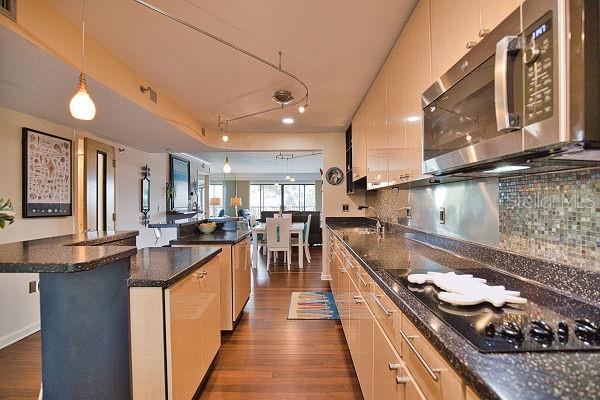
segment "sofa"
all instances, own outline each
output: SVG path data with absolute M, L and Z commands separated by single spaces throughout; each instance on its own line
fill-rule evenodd
M 322 238 L 321 223 L 320 219 L 321 213 L 317 211 L 284 211 L 283 214 L 292 214 L 292 222 L 306 222 L 309 214 L 311 217 L 311 222 L 308 241 L 309 241 L 309 245 L 322 245 Z M 278 212 L 274 211 L 261 211 L 261 216 L 260 220 L 263 222 L 266 221 L 266 218 L 271 218 Z

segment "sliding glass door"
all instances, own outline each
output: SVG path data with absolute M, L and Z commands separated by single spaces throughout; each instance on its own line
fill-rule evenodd
M 315 195 L 315 184 L 286 184 L 277 186 L 266 184 L 252 184 L 250 188 L 250 213 L 259 219 L 261 211 L 279 211 L 280 209 L 284 211 L 314 211 L 316 202 Z

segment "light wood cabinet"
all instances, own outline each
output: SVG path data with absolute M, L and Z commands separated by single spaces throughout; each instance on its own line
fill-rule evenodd
M 431 41 L 432 65 L 432 72 L 434 79 L 438 79 L 442 75 L 462 57 L 468 51 L 467 42 L 477 42 L 479 39 L 478 33 L 480 28 L 480 0 L 430 0 L 431 19 Z
M 373 368 L 373 355 L 374 351 L 373 342 L 373 337 L 374 317 L 364 300 L 357 309 L 358 329 L 358 353 L 357 351 L 358 365 L 357 374 L 364 400 L 377 400 L 373 396 L 373 381 L 374 377 Z
M 480 0 L 481 24 L 481 29 L 488 30 L 492 30 L 509 15 L 516 9 L 520 7 L 522 0 Z
M 367 97 L 367 109 L 366 118 L 368 131 L 367 138 L 367 189 L 380 188 L 388 185 L 389 159 L 389 155 L 387 135 L 387 87 L 387 67 L 384 65 L 374 82 L 370 92 Z
M 169 288 L 137 287 L 130 288 L 131 358 L 132 380 L 132 398 L 145 400 L 184 399 L 191 399 L 202 381 L 219 349 L 221 343 L 220 328 L 220 270 L 217 260 L 213 259 L 203 266 Z
M 365 116 L 366 118 L 366 103 L 363 101 L 359 107 L 352 121 L 352 159 L 353 175 L 352 177 L 353 181 L 366 177 L 367 162 L 366 147 Z
M 388 177 L 389 184 L 393 185 L 401 182 L 405 179 L 406 159 L 405 116 L 405 107 L 404 103 L 405 87 L 404 70 L 403 66 L 407 61 L 405 57 L 401 57 L 402 45 L 400 39 L 390 53 L 386 62 L 387 66 L 387 74 L 386 89 L 387 97 L 386 108 L 387 130 L 387 142 L 389 154 Z
M 250 239 L 247 238 L 232 246 L 232 264 L 233 286 L 233 312 L 234 320 L 237 320 L 251 293 L 251 288 Z
M 221 305 L 220 310 L 221 330 L 225 331 L 229 331 L 233 330 L 235 323 L 239 317 L 251 293 L 250 242 L 249 237 L 233 245 L 229 244 L 220 246 L 222 250 L 217 256 L 216 259 L 220 269 L 220 291 Z M 176 245 L 173 247 L 215 247 L 215 245 Z

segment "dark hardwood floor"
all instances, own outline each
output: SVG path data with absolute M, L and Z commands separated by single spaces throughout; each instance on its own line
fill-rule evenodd
M 293 258 L 292 270 L 288 272 L 280 257 L 280 263 L 266 272 L 265 257 L 261 255 L 258 270 L 253 272 L 253 293 L 234 332 L 223 334 L 222 345 L 200 399 L 243 400 L 281 400 L 362 399 L 359 386 L 340 322 L 324 320 L 314 321 L 287 320 L 290 292 L 328 289 L 328 283 L 321 280 L 321 248 L 312 248 L 313 262 L 309 264 L 305 262 L 303 271 L 298 269 L 296 253 Z M 40 367 L 40 337 L 38 333 L 0 351 L 0 399 L 37 399 L 41 377 Z

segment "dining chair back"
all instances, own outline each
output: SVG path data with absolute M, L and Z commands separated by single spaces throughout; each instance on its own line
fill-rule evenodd
M 291 224 L 287 219 L 279 218 L 266 218 L 267 242 L 267 271 L 269 268 L 271 252 L 277 252 L 282 251 L 287 261 L 288 270 L 290 270 L 291 256 L 290 238 L 291 236 Z

